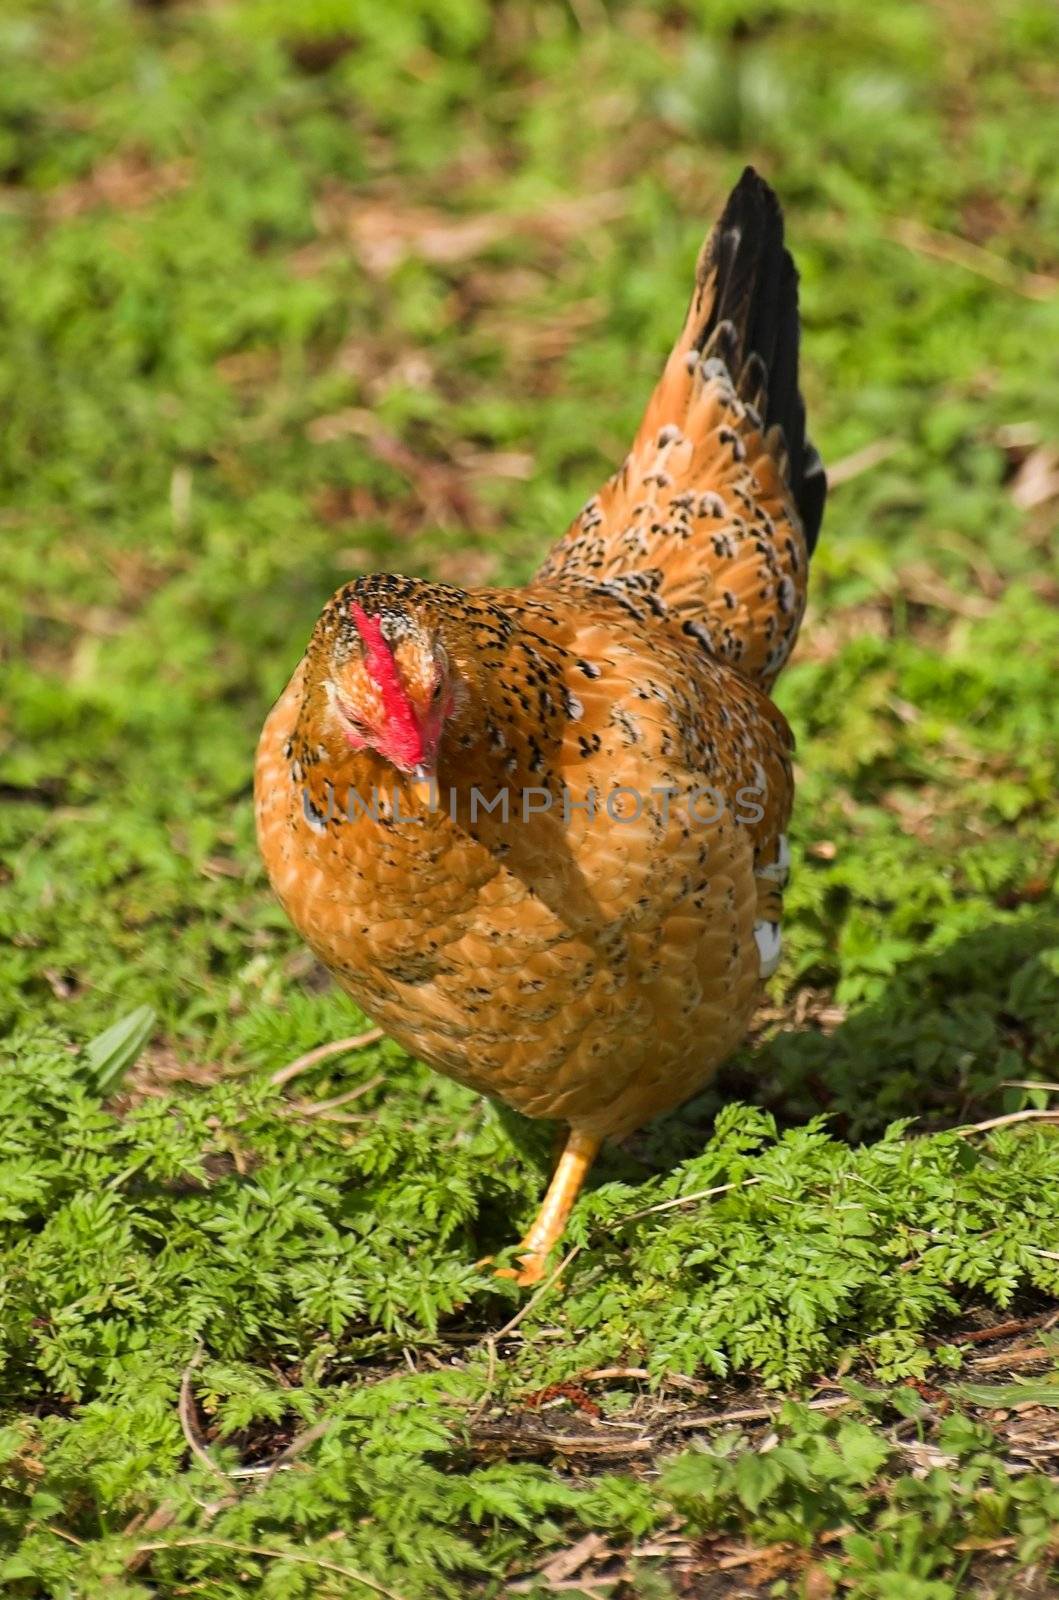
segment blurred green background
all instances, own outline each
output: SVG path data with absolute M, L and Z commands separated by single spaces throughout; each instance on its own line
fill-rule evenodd
M 688 1155 L 687 1188 L 752 1169 L 765 1123 L 703 1141 L 726 1096 L 758 1102 L 793 1130 L 823 1111 L 837 1142 L 776 1146 L 778 1198 L 730 1215 L 733 1268 L 705 1264 L 679 1232 L 587 1252 L 562 1335 L 498 1376 L 483 1356 L 452 1382 L 472 1407 L 631 1353 L 653 1372 L 763 1373 L 772 1384 L 864 1363 L 892 1378 L 928 1370 L 927 1328 L 968 1301 L 1054 1291 L 1056 1161 L 1045 1128 L 1002 1147 L 995 1190 L 946 1132 L 895 1155 L 845 1148 L 909 1114 L 924 1128 L 1050 1104 L 1059 1036 L 1059 695 L 1059 11 L 1052 0 L 672 0 L 399 0 L 5 0 L 0 32 L 0 1030 L 11 1034 L 0 1185 L 6 1318 L 0 1524 L 21 1551 L 3 1577 L 21 1594 L 191 1594 L 372 1592 L 322 1567 L 209 1550 L 209 1541 L 327 1540 L 335 1503 L 376 1522 L 329 1550 L 413 1595 L 491 1593 L 584 1527 L 626 1542 L 673 1513 L 765 1541 L 895 1522 L 914 1557 L 843 1546 L 842 1593 L 930 1600 L 967 1592 L 956 1530 L 973 1513 L 950 1472 L 933 1503 L 822 1501 L 818 1521 L 792 1522 L 782 1475 L 758 1490 L 752 1466 L 654 1503 L 628 1478 L 580 1502 L 554 1467 L 471 1470 L 448 1510 L 429 1466 L 455 1424 L 430 1363 L 398 1392 L 427 1421 L 403 1446 L 423 1549 L 403 1548 L 400 1494 L 383 1469 L 393 1401 L 322 1376 L 430 1343 L 461 1306 L 482 1338 L 513 1310 L 468 1264 L 509 1238 L 538 1185 L 476 1103 L 385 1047 L 313 1080 L 323 1097 L 384 1066 L 368 1146 L 319 1119 L 295 1139 L 262 1073 L 362 1024 L 301 947 L 270 898 L 253 842 L 250 790 L 254 740 L 326 597 L 353 572 L 386 567 L 468 584 L 522 579 L 622 455 L 682 316 L 698 243 L 746 161 L 779 190 L 802 279 L 804 382 L 812 431 L 834 478 L 802 641 L 777 694 L 800 739 L 786 955 L 757 1039 L 705 1101 L 638 1143 L 639 1175 Z M 192 1332 L 205 1340 L 205 1415 L 245 1464 L 335 1405 L 331 1455 L 293 1498 L 201 1514 L 210 1471 L 191 1461 L 175 1408 Z M 111 1114 L 76 1047 L 146 1005 L 130 1123 Z M 1051 1513 L 1005 1476 L 982 1527 L 1037 1560 Z M 152 1565 L 124 1531 L 169 1502 L 197 1550 Z M 850 1163 L 883 1209 L 851 1243 L 828 1196 Z M 965 1249 L 909 1273 L 909 1206 Z M 604 1222 L 645 1202 L 609 1183 L 586 1205 Z M 210 1203 L 180 1189 L 210 1147 Z M 950 1460 L 986 1450 L 969 1419 Z M 792 1461 L 823 1459 L 803 1419 Z M 875 1471 L 874 1445 L 829 1444 Z M 792 1265 L 810 1235 L 829 1265 Z M 793 1245 L 792 1192 L 809 1220 Z M 219 1265 L 210 1239 L 239 1238 Z M 326 1285 L 302 1260 L 327 1259 Z

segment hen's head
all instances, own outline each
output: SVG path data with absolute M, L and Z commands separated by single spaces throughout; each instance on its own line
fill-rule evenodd
M 344 753 L 371 750 L 404 774 L 422 782 L 434 776 L 442 730 L 462 697 L 460 682 L 441 636 L 441 624 L 435 607 L 416 603 L 414 595 L 398 588 L 399 580 L 391 580 L 391 591 L 381 591 L 379 580 L 360 580 L 337 592 L 321 617 L 310 644 L 304 709 L 310 719 L 312 742 L 325 746 L 336 760 Z

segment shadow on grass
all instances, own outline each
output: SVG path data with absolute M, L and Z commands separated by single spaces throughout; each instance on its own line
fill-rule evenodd
M 923 1132 L 1000 1114 L 1026 1103 L 1026 1090 L 1006 1088 L 1013 1080 L 1053 1079 L 1059 1036 L 1059 913 L 1051 907 L 994 922 L 909 962 L 896 971 L 874 999 L 860 1005 L 831 1033 L 817 1027 L 781 1028 L 730 1061 L 707 1092 L 641 1133 L 637 1154 L 653 1166 L 696 1154 L 708 1136 L 716 1112 L 726 1099 L 759 1103 L 787 1127 L 825 1113 L 834 1135 L 856 1142 L 875 1138 L 896 1118 L 914 1117 Z
M 781 1028 L 732 1058 L 708 1090 L 632 1135 L 620 1148 L 606 1148 L 593 1174 L 593 1185 L 613 1180 L 636 1181 L 698 1154 L 709 1140 L 717 1111 L 728 1100 L 756 1103 L 771 1112 L 781 1126 L 797 1125 L 824 1114 L 834 1135 L 856 1143 L 875 1138 L 896 1118 L 916 1118 L 918 1131 L 927 1132 L 1004 1113 L 1027 1103 L 1028 1091 L 1010 1086 L 1015 1080 L 1054 1080 L 1059 1044 L 1059 912 L 1051 907 L 999 920 L 909 962 L 896 971 L 874 999 L 859 1005 L 833 1032 L 812 1026 Z M 534 1124 L 500 1107 L 502 1120 L 521 1151 L 543 1169 L 550 1165 L 554 1125 Z

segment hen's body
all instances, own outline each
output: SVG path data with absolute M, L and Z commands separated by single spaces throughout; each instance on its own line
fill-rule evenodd
M 395 1038 L 438 1069 L 529 1114 L 565 1120 L 586 1163 L 602 1136 L 623 1134 L 694 1093 L 740 1040 L 777 951 L 791 789 L 789 729 L 766 692 L 788 654 L 803 610 L 808 557 L 823 507 L 823 471 L 806 441 L 797 378 L 797 288 L 774 196 L 748 172 L 704 251 L 689 316 L 626 464 L 584 511 L 528 589 L 468 592 L 400 577 L 362 577 L 338 592 L 320 619 L 305 659 L 265 725 L 256 766 L 259 839 L 272 881 L 292 921 L 345 988 Z M 454 685 L 436 754 L 436 800 L 372 748 L 353 748 L 334 719 L 335 679 L 378 647 L 361 637 L 370 621 L 410 684 L 419 670 L 418 641 L 427 640 Z M 531 1240 L 527 1277 L 536 1277 L 554 1226 Z
M 786 725 L 768 701 L 702 652 L 627 615 L 613 602 L 534 591 L 466 597 L 424 586 L 422 603 L 452 606 L 438 626 L 471 620 L 471 648 L 495 653 L 496 703 L 478 701 L 439 760 L 437 812 L 398 785 L 376 757 L 352 754 L 343 764 L 315 764 L 296 741 L 301 687 L 296 679 L 269 719 L 260 760 L 260 829 L 275 888 L 304 937 L 364 1009 L 418 1056 L 477 1089 L 499 1095 L 529 1115 L 560 1118 L 599 1134 L 621 1134 L 692 1093 L 740 1038 L 758 988 L 760 961 L 753 930 L 775 885 L 755 877 L 755 863 L 773 864 L 790 799 Z M 729 815 L 711 824 L 717 801 L 695 792 L 707 784 L 730 799 Z M 752 815 L 762 774 L 770 796 L 763 822 L 736 819 Z M 395 793 L 400 821 L 370 815 L 373 787 L 381 810 Z M 289 739 L 307 775 L 299 785 L 283 752 Z

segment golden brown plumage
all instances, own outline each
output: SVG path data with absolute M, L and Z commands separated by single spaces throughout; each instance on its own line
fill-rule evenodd
M 792 791 L 789 728 L 765 693 L 788 655 L 803 611 L 808 560 L 823 508 L 824 474 L 806 439 L 797 379 L 797 287 L 774 195 L 748 168 L 702 253 L 689 315 L 624 467 L 587 506 L 526 589 L 466 591 L 403 577 L 372 575 L 343 586 L 324 609 L 303 660 L 266 723 L 258 752 L 256 790 L 260 846 L 275 890 L 298 930 L 343 986 L 397 1041 L 441 1071 L 530 1115 L 567 1122 L 571 1137 L 539 1219 L 524 1244 L 522 1282 L 536 1281 L 602 1138 L 623 1135 L 698 1091 L 743 1036 L 765 976 L 775 965 Z

